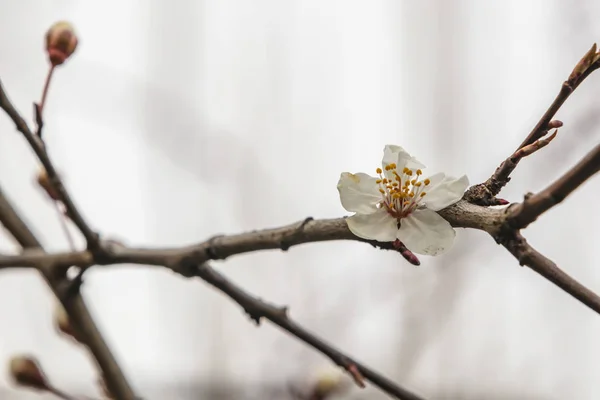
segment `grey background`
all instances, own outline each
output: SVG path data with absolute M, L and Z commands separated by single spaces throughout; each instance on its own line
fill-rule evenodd
M 55 73 L 46 109 L 46 133 L 49 149 L 84 215 L 103 233 L 138 245 L 171 245 L 192 243 L 212 236 L 290 223 L 307 217 L 343 216 L 335 186 L 341 171 L 373 173 L 386 143 L 401 144 L 434 171 L 468 175 L 473 183 L 484 180 L 526 135 L 549 104 L 577 61 L 600 36 L 600 4 L 592 1 L 374 1 L 182 0 L 174 2 L 144 1 L 0 0 L 0 77 L 20 110 L 30 117 L 31 103 L 39 98 L 46 68 L 42 37 L 48 26 L 59 18 L 73 21 L 81 38 L 77 54 Z M 363 361 L 429 399 L 598 399 L 599 317 L 516 261 L 483 233 L 460 230 L 455 247 L 442 257 L 424 259 L 417 269 L 396 256 L 358 243 L 306 244 L 287 253 L 265 252 L 233 258 L 217 266 L 237 283 L 271 301 L 289 305 L 294 318 Z M 125 266 L 105 271 L 91 271 L 83 291 L 101 328 L 135 387 L 146 399 L 211 399 L 207 387 L 241 389 L 233 398 L 250 398 L 267 387 L 279 390 L 290 382 L 306 379 L 328 361 L 270 325 L 252 326 L 239 308 L 201 282 L 188 281 L 165 271 Z M 35 272 L 3 271 L 0 278 L 0 361 L 22 351 L 37 355 L 54 384 L 79 394 L 95 395 L 95 372 L 87 354 L 55 334 L 52 325 L 53 298 Z M 599 292 L 597 198 L 600 182 L 592 180 L 525 231 L 531 243 L 592 289 Z M 598 76 L 592 76 L 557 115 L 566 124 L 552 145 L 520 165 L 503 197 L 519 202 L 525 192 L 540 190 L 572 165 L 598 142 Z M 0 119 L 0 184 L 11 194 L 50 250 L 67 248 L 54 209 L 33 184 L 38 162 L 4 115 Z M 6 363 L 0 362 L 1 399 L 36 399 L 35 393 L 14 389 L 6 375 Z M 370 399 L 385 398 L 373 387 L 355 394 Z M 15 244 L 0 234 L 0 251 L 12 251 Z

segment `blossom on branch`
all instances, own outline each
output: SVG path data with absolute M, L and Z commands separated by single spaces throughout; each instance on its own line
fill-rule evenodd
M 384 149 L 382 168 L 377 168 L 377 178 L 364 173 L 355 174 L 343 172 L 337 185 L 342 205 L 347 211 L 356 213 L 346 219 L 348 226 L 352 233 L 361 238 L 386 242 L 400 240 L 407 248 L 415 253 L 434 256 L 440 254 L 452 246 L 455 236 L 455 232 L 451 225 L 436 212 L 460 200 L 469 184 L 467 176 L 456 179 L 439 173 L 424 179 L 422 170 L 425 166 L 399 146 L 387 145 Z

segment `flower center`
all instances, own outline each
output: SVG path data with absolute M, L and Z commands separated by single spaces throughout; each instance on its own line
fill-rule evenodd
M 379 207 L 384 207 L 388 213 L 399 221 L 406 217 L 418 207 L 421 201 L 426 195 L 425 189 L 430 183 L 429 178 L 421 180 L 422 171 L 420 169 L 412 170 L 405 167 L 401 173 L 396 170 L 397 166 L 394 162 L 385 166 L 386 173 L 384 177 L 381 167 L 376 169 L 379 178 L 376 182 L 379 186 L 379 190 L 382 195 L 382 200 Z

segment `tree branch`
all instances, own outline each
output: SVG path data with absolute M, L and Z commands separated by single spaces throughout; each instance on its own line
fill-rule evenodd
M 513 232 L 511 236 L 502 241 L 502 245 L 519 261 L 520 265 L 525 265 L 544 277 L 587 306 L 596 312 L 600 314 L 600 297 L 560 269 L 556 264 L 533 248 L 519 232 Z
M 0 107 L 6 112 L 16 125 L 17 130 L 21 132 L 39 159 L 47 173 L 50 182 L 58 195 L 66 210 L 68 216 L 81 232 L 86 240 L 88 248 L 93 251 L 97 251 L 99 248 L 98 243 L 99 239 L 98 234 L 91 229 L 73 202 L 48 155 L 45 144 L 39 136 L 35 135 L 10 101 L 6 93 L 0 79 Z
M 588 179 L 600 170 L 600 145 L 597 145 L 594 149 L 587 154 L 579 163 L 543 191 L 526 197 L 523 203 L 518 204 L 511 208 L 506 222 L 514 229 L 523 229 L 536 220 L 538 216 L 554 206 L 560 203 L 570 194 Z
M 591 49 L 587 52 L 574 68 L 569 77 L 562 85 L 558 95 L 526 138 L 509 158 L 503 162 L 486 182 L 475 185 L 468 189 L 465 195 L 466 200 L 475 204 L 486 206 L 509 204 L 506 200 L 495 198 L 510 180 L 510 176 L 520 160 L 547 145 L 555 137 L 556 132 L 545 140 L 540 140 L 552 129 L 559 128 L 564 124 L 560 121 L 552 121 L 557 112 L 578 86 L 594 71 L 600 67 L 600 53 L 596 53 L 596 43 Z
M 220 235 L 203 242 L 189 246 L 158 249 L 128 247 L 116 242 L 104 241 L 99 242 L 103 253 L 102 259 L 95 259 L 93 254 L 89 251 L 55 253 L 51 254 L 27 250 L 18 255 L 0 255 L 0 268 L 23 267 L 36 267 L 41 263 L 51 264 L 55 269 L 63 271 L 73 265 L 84 267 L 95 264 L 109 265 L 114 264 L 137 264 L 163 266 L 176 270 L 182 262 L 201 264 L 210 260 L 223 260 L 231 256 L 251 252 L 276 249 L 287 250 L 291 247 L 302 244 L 336 240 L 352 240 L 367 243 L 384 250 L 398 251 L 391 242 L 378 242 L 357 237 L 349 230 L 344 218 L 335 219 L 306 220 L 277 228 L 266 229 L 231 235 Z M 504 222 L 505 216 L 504 210 L 493 209 L 477 206 L 462 200 L 439 212 L 455 227 L 465 227 L 482 230 L 494 234 Z
M 314 348 L 328 357 L 339 366 L 345 369 L 354 379 L 359 386 L 364 386 L 363 378 L 368 380 L 385 392 L 398 399 L 417 400 L 422 398 L 401 387 L 385 377 L 348 356 L 308 331 L 290 319 L 287 314 L 287 307 L 278 307 L 265 302 L 256 297 L 251 295 L 230 281 L 206 263 L 191 268 L 191 275 L 199 277 L 224 293 L 241 306 L 250 317 L 258 324 L 261 318 L 265 318 L 305 343 Z
M 106 380 L 107 385 L 117 399 L 130 400 L 135 400 L 136 398 L 124 375 L 107 345 L 103 339 L 80 293 L 68 291 L 68 280 L 66 276 L 66 271 L 58 271 L 45 262 L 41 262 L 36 266 L 64 308 L 78 333 L 85 343 L 96 360 Z M 41 244 L 23 221 L 0 188 L 0 222 L 12 235 L 24 249 L 35 249 L 39 255 L 44 251 Z

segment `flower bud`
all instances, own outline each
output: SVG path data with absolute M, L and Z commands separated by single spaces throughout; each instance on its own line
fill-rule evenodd
M 55 201 L 59 201 L 60 197 L 52 185 L 45 169 L 43 167 L 38 173 L 37 178 L 37 182 L 40 187 L 44 189 L 44 190 L 51 199 Z
M 70 337 L 78 342 L 83 343 L 78 337 L 71 325 L 69 317 L 64 308 L 59 302 L 55 309 L 54 317 L 55 321 L 56 327 L 61 333 Z
M 315 384 L 313 388 L 313 398 L 325 399 L 334 394 L 337 394 L 344 391 L 348 388 L 348 382 L 344 379 L 344 375 L 339 369 L 328 368 L 320 371 L 317 375 Z
M 33 357 L 27 356 L 19 356 L 17 357 L 13 357 L 10 361 L 10 373 L 15 382 L 19 385 L 44 391 L 48 390 L 49 386 L 43 373 L 37 362 Z
M 46 42 L 46 49 L 51 64 L 54 66 L 60 65 L 64 63 L 66 59 L 72 55 L 76 49 L 78 42 L 77 37 L 71 24 L 67 22 L 62 21 L 56 23 L 50 27 L 45 36 Z

